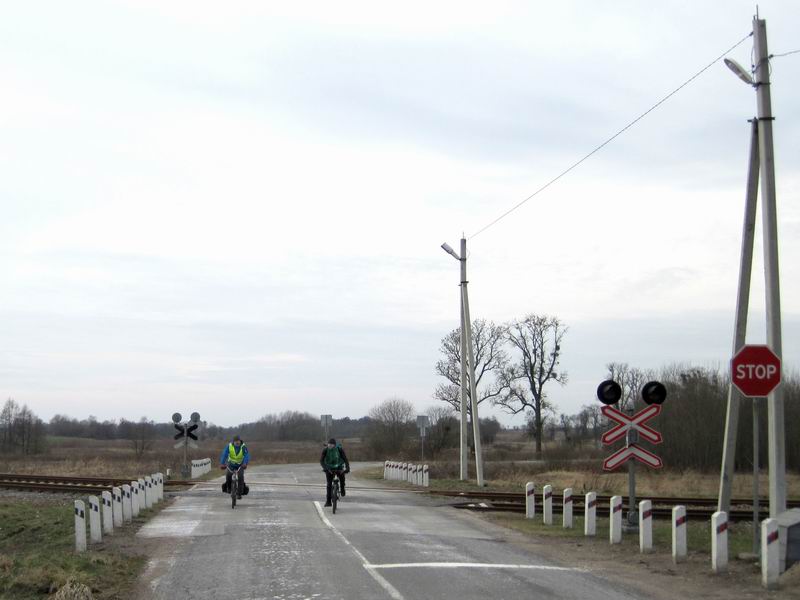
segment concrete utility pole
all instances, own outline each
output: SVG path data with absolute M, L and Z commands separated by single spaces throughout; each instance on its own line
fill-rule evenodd
M 767 344 L 778 358 L 782 360 L 782 346 L 776 198 L 771 100 L 766 22 L 756 16 L 753 20 L 754 54 L 756 61 L 752 83 L 757 93 L 757 123 L 753 126 L 759 140 L 755 154 L 761 176 L 762 216 L 766 297 Z M 786 510 L 785 454 L 785 426 L 782 388 L 778 386 L 768 395 L 769 481 L 770 515 L 773 519 Z M 729 398 L 719 502 L 719 510 L 729 509 L 739 400 L 737 391 L 731 390 Z M 751 148 L 751 172 L 748 178 L 748 205 L 745 216 L 745 233 L 743 239 L 742 258 L 734 346 L 738 343 L 741 326 L 743 346 L 743 333 L 746 327 L 746 317 L 740 321 L 743 290 L 749 298 L 749 279 L 752 257 L 752 239 L 748 241 L 748 225 L 751 191 L 757 184 L 758 176 L 752 174 L 754 152 Z M 726 63 L 744 80 L 750 83 L 748 74 L 726 59 Z M 749 261 L 745 261 L 748 244 L 750 244 Z M 747 300 L 744 300 L 744 311 L 746 315 Z
M 771 98 L 769 72 L 769 57 L 767 44 L 766 21 L 755 17 L 753 21 L 756 63 L 755 76 L 758 112 L 762 207 L 766 292 L 767 343 L 778 358 L 782 360 L 782 337 L 777 226 L 777 215 L 773 140 Z M 774 518 L 786 510 L 785 453 L 785 435 L 783 389 L 779 386 L 768 395 L 769 475 L 770 501 L 770 517 Z
M 460 397 L 461 421 L 460 425 L 461 453 L 461 465 L 460 480 L 468 480 L 467 467 L 468 463 L 467 440 L 468 431 L 467 426 L 467 398 L 471 398 L 471 408 L 475 449 L 477 482 L 480 487 L 484 486 L 483 467 L 475 374 L 475 367 L 467 286 L 466 257 L 467 259 L 466 238 L 461 238 L 460 255 L 456 252 L 446 243 L 441 245 L 442 249 L 460 262 L 460 290 L 461 336 L 460 340 L 461 358 L 461 392 Z
M 462 334 L 466 331 L 466 341 L 468 361 L 468 375 L 470 387 L 471 408 L 475 454 L 477 484 L 482 488 L 484 484 L 482 452 L 481 445 L 475 373 L 476 368 L 474 359 L 468 293 L 466 274 L 466 238 L 461 238 L 462 280 L 461 284 L 463 311 Z M 462 396 L 462 408 L 465 403 Z

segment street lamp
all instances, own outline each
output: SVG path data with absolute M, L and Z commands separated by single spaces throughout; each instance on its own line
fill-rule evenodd
M 741 80 L 749 85 L 756 85 L 750 73 L 743 68 L 739 63 L 734 60 L 729 58 L 725 58 L 724 61 L 725 65 Z
M 482 456 L 475 375 L 475 365 L 473 349 L 466 272 L 466 238 L 461 238 L 460 255 L 456 253 L 446 242 L 441 245 L 442 249 L 460 262 L 460 298 L 461 338 L 461 387 L 460 406 L 461 412 L 460 439 L 460 480 L 468 480 L 467 431 L 467 395 L 470 398 L 475 452 L 476 472 L 477 482 L 480 487 L 484 485 Z M 467 379 L 469 383 L 469 393 L 467 389 Z

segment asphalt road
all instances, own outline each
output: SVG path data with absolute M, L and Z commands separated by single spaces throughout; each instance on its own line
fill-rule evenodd
M 626 599 L 637 597 L 578 565 L 554 564 L 506 540 L 493 526 L 483 526 L 478 520 L 446 506 L 447 499 L 431 498 L 422 494 L 384 489 L 374 482 L 348 478 L 347 494 L 334 516 L 324 504 L 324 477 L 318 465 L 288 465 L 247 469 L 247 481 L 251 491 L 234 510 L 220 488 L 221 480 L 201 484 L 183 494 L 137 533 L 151 557 L 136 593 L 137 598 L 250 599 L 288 600 L 301 599 L 478 599 L 557 598 Z

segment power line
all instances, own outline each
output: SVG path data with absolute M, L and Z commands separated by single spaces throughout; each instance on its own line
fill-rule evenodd
M 753 35 L 749 33 L 687 80 L 669 93 L 614 134 L 577 161 L 542 186 L 527 197 L 512 207 L 492 221 L 471 235 L 468 239 L 472 239 L 491 227 L 552 185 L 587 160 L 646 116 L 701 75 L 716 63 Z
M 784 53 L 776 54 L 772 54 L 771 53 L 770 58 L 775 57 L 782 57 L 787 56 L 793 54 L 800 53 L 800 49 L 796 50 L 795 50 Z

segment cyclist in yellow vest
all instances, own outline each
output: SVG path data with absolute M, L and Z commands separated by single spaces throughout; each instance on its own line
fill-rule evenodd
M 220 458 L 220 469 L 226 469 L 226 482 L 225 489 L 229 490 L 231 485 L 232 475 L 231 470 L 227 469 L 229 465 L 234 470 L 240 466 L 242 467 L 239 473 L 239 489 L 236 494 L 240 499 L 245 488 L 244 476 L 244 472 L 249 462 L 249 452 L 246 446 L 238 435 L 235 435 L 230 443 L 224 448 Z

